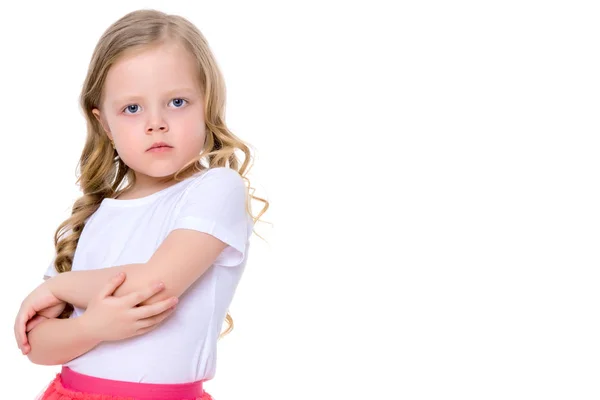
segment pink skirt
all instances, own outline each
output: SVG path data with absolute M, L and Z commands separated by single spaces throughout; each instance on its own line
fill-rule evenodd
M 203 381 L 180 384 L 160 384 L 128 382 L 104 379 L 81 374 L 63 366 L 61 371 L 45 390 L 40 400 L 212 400 L 211 396 L 203 390 Z

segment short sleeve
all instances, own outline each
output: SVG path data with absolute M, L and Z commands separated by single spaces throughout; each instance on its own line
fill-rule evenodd
M 187 187 L 177 211 L 171 230 L 180 229 L 189 229 L 207 233 L 222 241 L 228 245 L 215 261 L 215 264 L 231 267 L 240 265 L 244 261 L 248 248 L 248 242 L 252 229 L 253 222 L 246 209 L 247 190 L 243 179 L 236 170 L 225 167 L 217 167 L 208 170 L 199 176 Z

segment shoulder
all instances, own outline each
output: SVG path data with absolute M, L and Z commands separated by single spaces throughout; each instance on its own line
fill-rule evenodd
M 234 189 L 236 188 L 245 187 L 244 179 L 242 177 L 236 170 L 226 167 L 214 167 L 206 170 L 198 174 L 193 180 L 189 186 L 191 188 L 205 186 L 213 186 L 227 189 L 228 188 Z
M 243 183 L 243 179 L 239 173 L 235 170 L 231 168 L 227 167 L 215 167 L 213 168 L 207 169 L 204 173 L 199 176 L 203 177 L 209 180 L 220 180 L 224 183 L 229 184 Z
M 214 167 L 201 172 L 194 176 L 185 191 L 184 198 L 192 199 L 205 198 L 214 198 L 221 199 L 232 196 L 243 197 L 247 191 L 244 179 L 236 170 L 226 167 Z
M 176 207 L 177 226 L 188 226 L 189 220 L 199 220 L 216 224 L 222 227 L 227 226 L 235 227 L 241 232 L 245 232 L 244 226 L 246 222 L 246 218 L 248 193 L 243 177 L 235 170 L 229 168 L 219 167 L 199 172 L 186 188 Z

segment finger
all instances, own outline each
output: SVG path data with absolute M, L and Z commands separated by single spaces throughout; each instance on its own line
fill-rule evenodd
M 22 309 L 20 309 L 15 320 L 14 330 L 15 334 L 15 338 L 20 349 L 21 349 L 22 342 L 21 327 L 21 321 Z
M 26 326 L 26 331 L 27 333 L 31 331 L 34 327 L 38 325 L 42 322 L 48 319 L 47 317 L 41 315 L 37 315 L 29 321 Z
M 172 314 L 176 307 L 174 306 L 170 308 L 155 316 L 144 319 L 138 321 L 138 326 L 140 327 L 138 331 L 149 327 L 156 326 L 170 315 Z
M 100 298 L 104 298 L 112 295 L 117 288 L 124 282 L 125 278 L 125 272 L 121 272 L 116 275 L 112 277 L 99 293 Z
M 40 320 L 39 319 L 38 316 L 36 316 L 27 322 L 25 330 L 27 334 L 31 329 L 32 324 L 34 326 L 36 321 Z
M 144 328 L 142 328 L 136 331 L 135 335 L 137 336 L 142 335 L 154 329 L 160 325 L 155 324 Z
M 123 296 L 123 300 L 131 307 L 135 306 L 150 298 L 165 288 L 164 283 L 159 282 L 157 283 L 151 284 L 148 288 L 141 291 L 136 291 L 129 294 L 125 296 Z
M 15 330 L 15 338 L 17 345 L 20 351 L 21 350 L 22 350 L 20 338 L 17 330 Z
M 42 309 L 37 311 L 37 315 L 43 316 L 47 318 L 55 318 L 59 316 L 65 308 L 66 307 L 66 303 L 64 302 L 60 302 L 60 303 L 53 306 Z
M 25 331 L 26 325 L 29 319 L 35 315 L 35 311 L 31 310 L 20 310 L 17 319 L 18 341 L 19 345 L 26 345 L 28 341 L 27 340 L 26 332 Z
M 23 336 L 21 334 L 21 327 L 16 325 L 15 326 L 15 339 L 17 343 L 19 350 L 23 351 L 23 346 L 27 344 L 26 341 L 23 340 Z
M 176 297 L 172 297 L 153 304 L 141 306 L 137 307 L 133 310 L 135 318 L 140 320 L 152 317 L 161 313 L 176 305 L 178 303 L 178 299 Z
M 19 333 L 18 320 L 18 316 L 15 320 L 14 327 L 13 327 L 15 339 L 17 343 L 17 345 L 21 350 L 20 343 Z

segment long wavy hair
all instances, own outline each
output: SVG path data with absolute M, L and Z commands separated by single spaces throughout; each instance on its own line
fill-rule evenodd
M 124 55 L 165 43 L 177 42 L 184 46 L 196 60 L 198 74 L 203 92 L 206 130 L 206 139 L 202 151 L 173 175 L 175 181 L 181 181 L 200 171 L 215 167 L 228 167 L 237 171 L 244 180 L 248 189 L 246 210 L 256 223 L 269 207 L 269 201 L 255 196 L 247 176 L 252 162 L 251 148 L 228 129 L 224 121 L 224 109 L 226 97 L 226 89 L 222 74 L 203 34 L 190 22 L 181 16 L 171 15 L 155 10 L 137 10 L 127 14 L 112 24 L 102 35 L 93 53 L 79 99 L 87 124 L 87 138 L 77 166 L 77 182 L 83 194 L 73 205 L 71 216 L 59 225 L 54 236 L 56 254 L 54 264 L 58 273 L 70 271 L 78 242 L 86 221 L 99 207 L 104 198 L 115 198 L 135 184 L 135 173 L 120 158 L 100 124 L 91 111 L 100 107 L 105 79 L 111 66 Z M 257 216 L 252 215 L 251 199 L 259 201 L 264 205 Z M 225 332 L 220 334 L 219 339 L 233 330 L 233 320 L 228 311 L 225 319 L 229 325 Z M 74 308 L 68 303 L 59 318 L 69 318 Z M 243 163 L 237 158 L 236 149 L 244 155 Z

